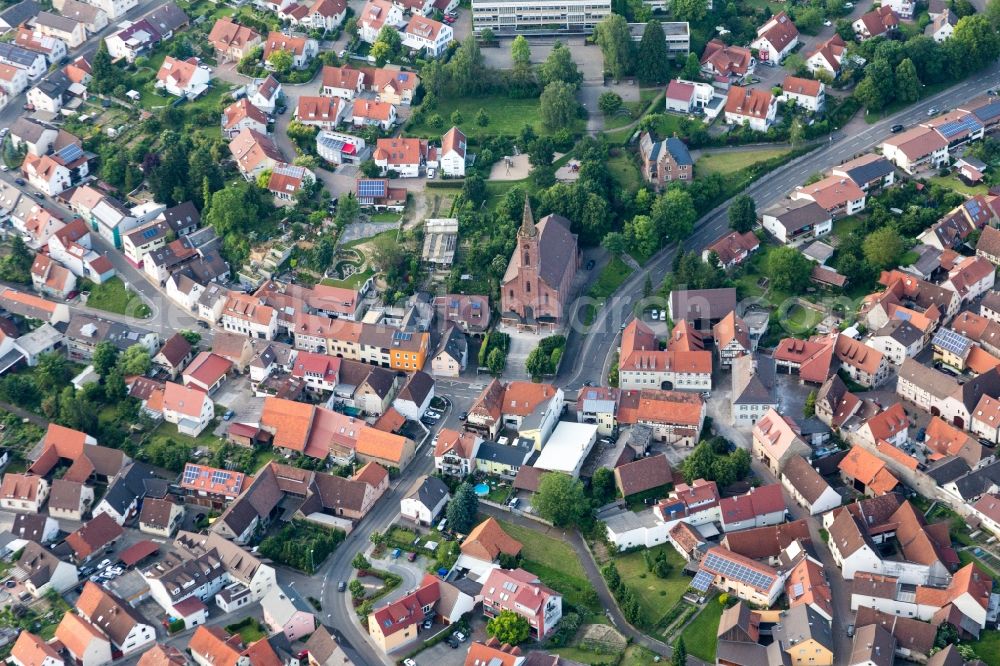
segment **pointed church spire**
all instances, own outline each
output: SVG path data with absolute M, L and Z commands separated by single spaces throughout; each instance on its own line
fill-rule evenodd
M 522 224 L 519 230 L 518 235 L 522 237 L 535 237 L 537 233 L 530 204 L 530 197 L 526 194 L 525 202 L 524 206 Z

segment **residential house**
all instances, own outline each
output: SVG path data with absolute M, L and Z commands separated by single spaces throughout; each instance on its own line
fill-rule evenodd
M 352 103 L 350 118 L 355 127 L 362 127 L 375 125 L 388 132 L 396 123 L 397 117 L 395 106 L 389 103 L 356 98 Z
M 166 382 L 164 390 L 162 409 L 162 415 L 165 422 L 177 425 L 178 432 L 196 438 L 214 418 L 214 404 L 208 394 L 200 389 L 171 382 Z
M 192 360 L 193 348 L 186 338 L 179 333 L 175 334 L 166 340 L 160 349 L 152 359 L 153 364 L 162 369 L 169 375 L 170 379 L 175 379 L 180 371 Z
M 368 617 L 368 627 L 369 635 L 378 647 L 386 654 L 390 653 L 410 644 L 418 638 L 418 628 L 440 599 L 440 583 L 437 577 L 426 575 L 418 588 L 399 599 L 374 610 Z
M 893 8 L 890 3 L 866 13 L 852 23 L 852 27 L 858 40 L 862 41 L 876 37 L 883 36 L 893 33 L 898 29 L 900 18 Z
M 185 466 L 179 484 L 180 488 L 186 492 L 185 502 L 218 510 L 222 509 L 239 496 L 243 490 L 246 479 L 245 474 L 223 470 L 188 462 Z
M 48 62 L 46 56 L 42 53 L 27 49 L 12 43 L 7 42 L 0 44 L 0 63 L 17 67 L 25 71 L 29 82 L 37 81 L 47 72 Z
M 393 402 L 394 409 L 409 420 L 419 420 L 430 406 L 430 404 L 434 397 L 434 379 L 426 373 L 419 370 L 409 375 Z
M 926 127 L 918 126 L 895 135 L 885 140 L 881 145 L 882 155 L 908 174 L 913 175 L 925 169 L 932 170 L 937 168 L 946 163 L 948 159 L 948 140 L 936 131 Z
M 903 406 L 897 402 L 875 414 L 861 425 L 857 430 L 857 436 L 864 442 L 873 447 L 881 440 L 898 447 L 905 445 L 909 440 L 909 420 Z
M 562 599 L 561 595 L 542 584 L 536 575 L 519 568 L 511 570 L 497 568 L 492 570 L 483 582 L 483 613 L 488 618 L 495 617 L 504 611 L 511 611 L 526 619 L 530 627 L 529 635 L 536 640 L 543 640 L 549 636 L 562 616 Z
M 78 573 L 75 566 L 58 558 L 47 549 L 38 543 L 29 540 L 20 552 L 20 556 L 14 561 L 14 565 L 25 575 L 23 582 L 25 588 L 32 597 L 36 599 L 42 598 L 50 589 L 61 594 L 74 587 L 78 584 Z
M 134 22 L 130 21 L 124 21 L 118 25 L 121 29 L 105 38 L 105 44 L 113 60 L 124 60 L 131 65 L 137 58 L 144 55 L 153 49 L 161 41 L 162 36 L 156 28 L 145 18 Z M 109 14 L 110 19 L 115 19 L 118 15 Z M 101 7 L 107 11 L 107 7 Z
M 781 475 L 781 482 L 795 502 L 809 511 L 810 515 L 817 515 L 827 512 L 840 505 L 842 500 L 840 494 L 833 489 L 802 455 L 796 455 L 787 460 Z
M 711 261 L 713 253 L 719 266 L 725 270 L 732 268 L 740 264 L 759 248 L 759 240 L 753 232 L 742 233 L 735 231 L 731 231 L 703 250 L 702 259 L 707 262 Z
M 756 61 L 749 48 L 727 45 L 717 38 L 709 41 L 706 46 L 700 60 L 702 72 L 710 77 L 718 77 L 727 82 L 738 80 L 754 72 Z
M 246 56 L 262 43 L 262 36 L 251 28 L 234 22 L 230 17 L 224 16 L 216 21 L 208 37 L 208 41 L 215 49 L 220 60 L 224 62 L 237 62 Z
M 297 194 L 304 189 L 309 187 L 316 182 L 315 174 L 310 170 L 302 166 L 280 163 L 273 168 L 266 187 L 278 200 L 293 202 Z
M 666 184 L 675 180 L 690 182 L 694 177 L 694 162 L 685 144 L 679 138 L 671 137 L 661 141 L 654 141 L 648 132 L 644 132 L 640 138 L 640 155 L 643 167 L 643 178 L 658 190 L 662 189 Z
M 678 79 L 670 80 L 665 95 L 665 107 L 668 112 L 687 114 L 692 113 L 703 108 L 709 104 L 715 95 L 714 88 L 706 83 Z
M 468 358 L 468 344 L 465 334 L 456 326 L 450 325 L 442 336 L 438 347 L 431 359 L 431 367 L 434 376 L 457 377 L 466 369 Z
M 0 14 L 0 31 L 7 32 L 15 28 L 28 21 L 38 14 L 41 9 L 40 5 L 33 0 L 22 0 L 24 1 L 14 3 L 5 9 Z
M 39 636 L 26 631 L 20 631 L 10 653 L 9 662 L 14 666 L 65 666 L 65 662 L 60 652 Z
M 775 365 L 773 359 L 767 356 L 748 353 L 734 358 L 731 365 L 733 382 L 733 389 L 731 397 L 731 409 L 733 424 L 739 426 L 751 426 L 770 411 L 778 407 L 775 380 Z
M 849 179 L 865 192 L 869 192 L 893 185 L 895 181 L 895 172 L 891 163 L 884 157 L 875 153 L 868 153 L 857 158 L 845 162 L 831 170 L 831 175 Z
M 819 205 L 833 218 L 854 215 L 864 210 L 866 203 L 866 193 L 850 179 L 832 175 L 812 184 L 798 187 L 791 195 L 792 200 L 803 199 L 813 201 Z
M 893 365 L 899 366 L 908 358 L 913 358 L 923 350 L 926 344 L 926 337 L 923 332 L 908 321 L 903 319 L 892 319 L 881 328 L 873 332 L 868 342 L 872 347 L 885 355 Z
M 936 43 L 942 43 L 950 39 L 958 22 L 958 16 L 950 9 L 947 10 L 932 17 L 931 22 L 924 28 L 924 34 L 931 37 Z
M 368 91 L 375 93 L 377 101 L 394 105 L 409 105 L 412 101 L 420 82 L 420 78 L 416 74 L 399 70 L 394 68 L 379 68 L 373 69 L 369 68 L 365 70 L 365 86 Z
M 265 625 L 274 633 L 281 633 L 290 641 L 295 641 L 312 633 L 316 628 L 316 620 L 313 608 L 303 600 L 293 586 L 284 587 L 280 585 L 275 585 L 261 598 L 261 606 Z
M 454 39 L 454 31 L 450 25 L 418 15 L 412 15 L 401 33 L 403 46 L 422 53 L 431 58 L 435 58 L 442 55 Z
M 44 477 L 27 474 L 8 472 L 3 477 L 2 483 L 0 483 L 0 508 L 13 511 L 25 511 L 33 513 L 38 513 L 48 498 L 50 490 L 50 485 Z
M 306 69 L 319 52 L 318 42 L 312 38 L 286 35 L 282 33 L 272 31 L 263 42 L 263 58 L 266 66 L 270 66 L 268 60 L 275 51 L 286 51 L 292 55 L 292 68 L 298 70 Z
M 471 432 L 460 432 L 443 427 L 438 433 L 434 448 L 435 469 L 443 474 L 455 476 L 463 478 L 475 471 L 477 454 L 480 445 L 483 441 L 481 437 Z
M 764 132 L 768 130 L 775 119 L 777 107 L 777 100 L 769 91 L 756 88 L 746 88 L 735 85 L 729 89 L 725 106 L 725 120 L 727 124 L 736 125 L 746 125 L 755 131 Z
M 428 145 L 426 139 L 395 137 L 393 138 L 381 138 L 377 140 L 376 147 L 372 157 L 375 163 L 381 170 L 383 176 L 389 171 L 394 171 L 399 177 L 406 178 L 418 177 L 428 164 Z
M 799 43 L 799 32 L 785 11 L 781 11 L 770 18 L 757 31 L 757 38 L 750 43 L 751 48 L 757 50 L 759 61 L 773 65 L 780 64 L 787 55 L 792 52 Z
M 802 238 L 817 238 L 828 234 L 832 229 L 833 215 L 811 197 L 801 196 L 786 202 L 777 203 L 766 209 L 761 214 L 762 226 L 782 243 L 787 244 Z
M 834 34 L 832 37 L 818 44 L 814 48 L 806 57 L 806 65 L 814 75 L 821 71 L 825 71 L 835 78 L 839 75 L 842 61 L 847 51 L 846 44 L 840 34 Z
M 438 153 L 438 160 L 442 175 L 461 178 L 465 176 L 467 141 L 465 134 L 456 127 L 452 127 L 442 136 L 441 147 Z
M 46 11 L 37 13 L 32 23 L 35 32 L 41 35 L 58 39 L 65 42 L 69 49 L 77 48 L 83 44 L 87 36 L 87 29 L 84 23 L 65 13 L 61 15 Z
M 764 462 L 775 476 L 781 474 L 789 461 L 796 457 L 807 457 L 811 455 L 811 449 L 801 438 L 797 424 L 790 418 L 782 415 L 773 408 L 753 425 L 751 454 L 756 458 Z
M 343 99 L 335 97 L 309 96 L 300 96 L 293 114 L 295 119 L 303 124 L 318 127 L 325 130 L 333 130 L 343 121 L 346 108 L 346 103 Z
M 48 255 L 37 254 L 31 268 L 32 284 L 35 290 L 45 296 L 61 299 L 65 299 L 68 295 L 76 289 L 76 276 L 70 271 L 53 260 Z
M 76 609 L 82 618 L 102 632 L 110 641 L 113 649 L 125 655 L 130 655 L 139 651 L 143 651 L 156 641 L 156 627 L 150 623 L 129 604 L 111 592 L 92 582 L 87 581 L 76 603 Z
M 597 434 L 603 437 L 612 436 L 617 433 L 617 416 L 619 400 L 619 392 L 617 388 L 599 387 L 586 387 L 578 392 L 576 410 L 578 422 L 598 425 Z
M 62 479 L 53 479 L 48 501 L 49 507 L 49 515 L 54 518 L 81 522 L 84 518 L 84 514 L 89 512 L 94 499 L 94 489 L 81 483 Z
M 266 135 L 251 129 L 243 129 L 229 144 L 229 149 L 241 172 L 248 180 L 256 179 L 263 172 L 274 169 L 279 163 L 284 163 L 285 159 L 278 146 L 273 140 Z
M 321 83 L 320 94 L 326 97 L 334 97 L 351 100 L 364 89 L 365 74 L 363 70 L 346 67 L 336 67 L 327 65 L 321 69 Z
M 646 389 L 639 391 L 624 391 L 619 395 L 618 424 L 632 425 L 641 424 L 651 428 L 653 437 L 659 442 L 688 446 L 694 446 L 704 422 L 705 412 L 705 402 L 698 393 L 665 390 Z
M 420 525 L 433 525 L 436 519 L 440 515 L 450 498 L 448 486 L 438 478 L 433 476 L 425 476 L 419 486 L 407 496 L 400 501 L 400 512 L 402 516 Z
M 283 93 L 281 85 L 272 75 L 262 79 L 255 79 L 245 87 L 246 97 L 253 106 L 268 114 L 273 114 L 283 98 Z
M 106 634 L 86 619 L 72 612 L 65 612 L 55 632 L 55 639 L 63 646 L 67 653 L 74 661 L 82 666 L 99 666 L 112 662 L 112 646 Z
M 890 374 L 890 365 L 884 354 L 866 344 L 839 333 L 836 339 L 834 350 L 834 356 L 840 363 L 843 370 L 857 383 L 868 388 L 876 388 L 888 379 Z
M 699 571 L 692 583 L 692 587 L 702 592 L 706 592 L 712 584 L 728 593 L 746 601 L 770 608 L 782 592 L 784 585 L 784 575 L 771 567 L 732 552 L 720 546 L 715 546 L 707 551 L 699 564 Z
M 165 538 L 172 538 L 184 517 L 186 512 L 183 505 L 175 502 L 168 498 L 146 498 L 143 502 L 138 521 L 138 525 L 140 532 L 151 534 Z
M 979 298 L 983 294 L 992 289 L 995 281 L 996 266 L 983 257 L 966 257 L 948 272 L 948 278 L 942 283 L 943 287 L 950 289 L 957 293 L 963 302 L 969 302 Z
M 199 59 L 192 57 L 182 61 L 167 55 L 157 74 L 157 82 L 156 86 L 177 97 L 182 97 L 193 100 L 206 92 L 209 86 L 211 76 L 207 69 L 199 64 Z
M 867 495 L 878 496 L 891 492 L 898 486 L 899 482 L 889 469 L 885 462 L 868 451 L 855 445 L 838 466 L 844 481 L 854 489 Z
M 23 69 L 10 65 L 4 64 L 0 64 L 0 89 L 9 97 L 15 97 L 25 90 L 28 84 L 27 73 Z
M 636 317 L 622 332 L 621 349 L 619 357 L 620 388 L 627 389 L 655 388 L 698 391 L 711 390 L 712 352 L 702 350 L 687 351 L 676 349 L 660 350 L 658 340 L 650 327 Z
M 615 467 L 613 471 L 616 487 L 623 498 L 661 488 L 673 482 L 672 474 L 669 463 L 664 455 L 654 455 L 647 457 L 639 458 L 631 462 Z
M 371 45 L 375 42 L 383 26 L 388 26 L 398 28 L 404 24 L 403 12 L 401 8 L 388 0 L 369 0 L 362 9 L 358 17 L 359 38 Z
M 103 550 L 113 546 L 124 533 L 124 529 L 110 516 L 105 513 L 100 513 L 65 538 L 65 542 L 70 548 L 74 562 L 81 564 L 96 556 L 101 555 Z

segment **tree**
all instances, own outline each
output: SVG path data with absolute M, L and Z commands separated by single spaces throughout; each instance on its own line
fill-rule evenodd
M 796 249 L 787 246 L 783 246 L 772 251 L 767 262 L 767 269 L 774 287 L 779 290 L 786 291 L 793 291 L 797 293 L 807 285 L 813 266 L 812 262 Z
M 367 570 L 371 568 L 371 565 L 369 561 L 364 555 L 360 550 L 350 563 L 352 567 L 359 570 Z
M 481 127 L 485 127 L 489 124 L 490 120 L 490 116 L 484 108 L 480 108 L 477 112 L 475 117 L 475 121 L 477 125 Z
M 994 28 L 1000 30 L 1000 0 L 988 0 L 985 6 L 984 14 Z
M 541 478 L 538 490 L 533 499 L 533 505 L 538 514 L 558 527 L 576 526 L 580 524 L 589 508 L 584 492 L 582 482 L 568 475 L 560 473 L 546 473 Z
M 576 86 L 582 81 L 582 74 L 573 60 L 571 50 L 560 41 L 556 41 L 546 60 L 540 68 L 541 85 L 547 85 L 554 81 L 561 81 Z
M 510 610 L 504 610 L 488 621 L 486 629 L 487 634 L 497 639 L 500 643 L 515 646 L 527 640 L 530 634 L 530 626 L 526 618 Z
M 680 20 L 691 22 L 697 22 L 704 18 L 708 11 L 708 0 L 672 0 L 671 8 L 675 16 Z
M 360 580 L 354 578 L 350 583 L 348 587 L 350 592 L 353 599 L 360 599 L 365 596 L 365 592 L 364 587 Z
M 474 527 L 478 509 L 478 499 L 471 484 L 465 481 L 459 486 L 447 508 L 446 517 L 452 529 L 460 533 L 467 533 Z
M 975 71 L 995 61 L 1000 53 L 1000 36 L 984 15 L 974 15 L 961 18 L 956 25 L 952 36 L 954 52 L 961 58 L 961 66 L 960 71 L 964 73 Z
M 91 74 L 92 78 L 90 86 L 95 92 L 102 93 L 108 93 L 118 84 L 119 78 L 119 71 L 113 63 L 105 41 L 101 38 L 91 64 Z
M 341 197 L 338 201 L 337 213 L 335 219 L 338 228 L 342 228 L 354 221 L 360 211 L 360 205 L 357 199 L 352 192 L 348 192 L 346 196 Z
M 270 54 L 267 59 L 268 64 L 277 74 L 285 74 L 290 71 L 294 63 L 294 59 L 292 53 L 285 49 L 277 49 Z
M 921 89 L 922 85 L 918 77 L 916 68 L 913 62 L 910 58 L 904 58 L 897 67 L 895 71 L 896 97 L 900 100 L 907 102 L 912 102 L 917 100 L 920 96 Z
M 651 20 L 646 25 L 638 49 L 635 70 L 640 83 L 645 85 L 654 84 L 664 84 L 669 78 L 669 63 L 665 37 L 661 24 L 656 20 Z
M 795 146 L 801 144 L 805 137 L 805 127 L 800 117 L 795 117 L 793 120 L 789 130 L 789 142 Z
M 684 641 L 683 636 L 678 636 L 673 645 L 671 657 L 671 662 L 672 666 L 686 666 L 687 660 L 687 653 Z
M 552 130 L 569 126 L 577 115 L 577 103 L 575 97 L 575 87 L 570 84 L 560 81 L 553 81 L 546 86 L 540 97 L 540 113 L 544 124 Z
M 626 240 L 624 234 L 620 232 L 610 232 L 602 239 L 601 246 L 613 257 L 619 257 L 626 253 Z
M 863 242 L 863 250 L 865 259 L 876 270 L 886 269 L 897 265 L 899 260 L 905 249 L 904 239 L 894 227 L 882 227 L 868 235 Z
M 624 17 L 618 14 L 610 14 L 595 26 L 595 41 L 601 48 L 604 61 L 604 68 L 615 80 L 620 80 L 633 70 L 633 53 L 634 45 L 628 25 Z
M 67 383 L 71 376 L 70 370 L 66 359 L 62 354 L 55 352 L 49 352 L 39 355 L 35 369 L 35 383 L 40 390 L 47 393 L 63 386 Z
M 803 409 L 803 416 L 807 418 L 811 417 L 815 415 L 815 405 L 817 397 L 817 390 L 812 390 L 807 396 Z
M 745 194 L 741 194 L 734 199 L 728 211 L 729 226 L 734 230 L 741 233 L 745 233 L 751 231 L 756 223 L 756 205 L 753 198 Z
M 620 95 L 612 91 L 606 91 L 599 96 L 598 103 L 598 107 L 604 115 L 610 116 L 618 112 L 623 107 L 623 101 Z
M 535 347 L 529 354 L 525 361 L 525 370 L 534 378 L 539 378 L 545 376 L 554 374 L 555 369 L 548 354 L 543 351 L 541 347 Z
M 615 496 L 615 483 L 613 471 L 605 467 L 600 467 L 595 471 L 591 481 L 591 493 L 598 504 L 602 505 L 610 501 Z
M 105 399 L 108 404 L 118 404 L 126 398 L 128 390 L 123 377 L 119 371 L 113 368 L 105 378 L 105 385 L 104 387 Z
M 402 47 L 402 41 L 400 33 L 396 28 L 390 25 L 383 25 L 376 38 L 376 43 L 380 42 L 386 44 L 389 51 L 390 57 L 397 55 L 400 51 Z
M 200 342 L 202 338 L 200 334 L 194 331 L 184 329 L 178 332 L 192 347 L 196 346 Z
M 700 77 L 701 67 L 700 60 L 695 52 L 690 53 L 685 63 L 681 73 L 681 78 L 688 80 L 698 80 Z
M 860 103 L 870 110 L 879 111 L 885 107 L 892 98 L 895 82 L 892 68 L 886 60 L 877 57 L 867 67 L 865 78 L 860 82 L 855 90 L 854 95 Z
M 454 110 L 450 117 L 452 125 L 457 126 L 461 124 L 464 120 L 463 116 L 459 110 Z
M 121 355 L 118 362 L 118 369 L 124 376 L 145 375 L 149 370 L 151 366 L 151 360 L 149 351 L 142 345 L 137 343 L 130 346 Z
M 523 35 L 518 35 L 511 44 L 510 50 L 514 70 L 523 72 L 531 69 L 531 52 L 529 43 Z
M 697 217 L 697 213 L 690 194 L 685 188 L 670 188 L 655 201 L 651 213 L 651 217 L 656 230 L 660 238 L 667 237 L 673 241 L 678 241 L 690 235 Z
M 118 360 L 119 351 L 111 341 L 102 341 L 95 346 L 92 358 L 92 363 L 97 374 L 103 378 L 114 368 Z
M 506 361 L 506 356 L 501 348 L 494 348 L 489 353 L 487 357 L 487 366 L 492 374 L 499 375 L 503 372 Z
M 816 34 L 823 28 L 822 23 L 824 19 L 822 9 L 818 7 L 805 7 L 795 14 L 795 24 L 803 33 L 810 34 Z

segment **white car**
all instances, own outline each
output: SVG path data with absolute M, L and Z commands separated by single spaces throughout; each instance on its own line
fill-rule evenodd
M 823 25 L 827 27 L 829 27 L 833 25 L 831 21 L 828 19 L 823 21 Z
M 407 659 L 403 660 L 403 665 L 406 666 L 417 666 L 416 662 L 412 659 Z
M 659 319 L 659 315 L 657 310 L 654 309 L 651 313 L 650 318 L 651 316 L 651 320 L 656 321 Z

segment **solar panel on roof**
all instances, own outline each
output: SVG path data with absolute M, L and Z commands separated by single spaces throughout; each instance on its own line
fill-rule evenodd
M 229 481 L 231 475 L 227 472 L 217 470 L 212 473 L 212 484 L 224 484 Z
M 967 116 L 958 120 L 947 122 L 936 128 L 942 135 L 949 139 L 965 131 L 971 132 L 981 128 L 980 123 L 972 116 Z
M 67 162 L 71 162 L 76 160 L 83 156 L 83 152 L 81 148 L 75 144 L 69 144 L 61 149 L 57 154 L 60 158 Z
M 153 237 L 158 234 L 158 230 L 155 228 L 151 228 L 143 231 L 143 237 L 148 239 Z
M 701 592 L 706 592 L 714 579 L 714 577 L 711 573 L 701 570 L 694 577 L 691 584 L 691 587 Z
M 386 193 L 386 185 L 385 181 L 379 180 L 360 180 L 358 183 L 358 193 L 360 197 L 384 197 Z
M 741 582 L 762 590 L 769 589 L 774 580 L 773 576 L 764 573 L 753 569 L 741 563 L 720 557 L 717 553 L 708 553 L 702 567 L 727 578 Z
M 951 353 L 958 355 L 962 355 L 967 352 L 972 342 L 967 338 L 949 329 L 940 329 L 935 335 L 932 341 L 933 345 Z
M 198 468 L 193 467 L 189 465 L 185 467 L 183 478 L 183 483 L 193 483 L 198 476 L 199 472 Z

